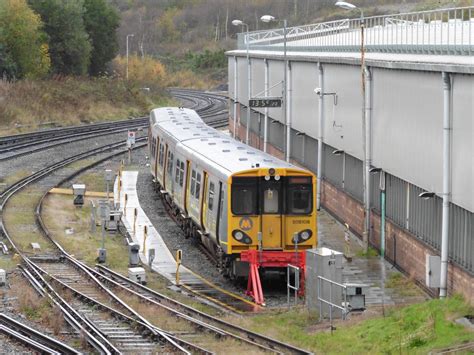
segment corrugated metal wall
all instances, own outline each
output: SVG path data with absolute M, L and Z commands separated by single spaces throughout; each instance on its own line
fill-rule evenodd
M 440 192 L 441 162 L 440 154 L 442 133 L 442 82 L 440 73 L 372 68 L 373 80 L 373 140 L 372 144 L 373 164 L 386 172 L 386 215 L 392 222 L 409 231 L 423 242 L 439 250 L 441 231 L 441 200 L 438 196 L 428 200 L 419 199 L 418 194 L 423 190 Z M 359 201 L 363 201 L 362 178 L 360 97 L 356 94 L 360 78 L 360 70 L 357 66 L 337 64 L 323 64 L 326 92 L 337 92 L 338 102 L 334 102 L 332 96 L 325 96 L 325 118 L 323 125 L 324 144 L 323 149 L 323 178 Z M 452 178 L 452 203 L 450 207 L 450 258 L 468 271 L 474 272 L 474 199 L 473 188 L 474 180 L 472 166 L 473 134 L 474 90 L 473 75 L 452 74 L 453 95 Z M 292 105 L 291 157 L 315 172 L 317 167 L 317 118 L 318 101 L 312 89 L 318 86 L 317 63 L 291 61 Z M 282 109 L 269 109 L 268 143 L 282 150 L 285 145 L 285 127 L 282 121 Z M 284 65 L 280 60 L 268 59 L 270 92 L 270 96 L 280 96 Z M 238 62 L 238 90 L 240 103 L 247 104 L 247 74 L 246 58 L 239 57 Z M 253 91 L 263 89 L 264 75 L 264 61 L 260 58 L 252 58 Z M 380 213 L 380 173 L 371 174 L 371 207 Z M 251 131 L 263 137 L 264 118 L 262 109 L 260 115 L 252 113 Z M 240 115 L 242 125 L 246 125 L 246 110 L 242 106 Z M 229 56 L 229 73 L 233 75 L 234 58 Z M 229 76 L 229 89 L 233 93 L 233 77 Z M 340 156 L 331 153 L 337 149 L 345 151 Z M 305 135 L 297 135 L 299 130 Z

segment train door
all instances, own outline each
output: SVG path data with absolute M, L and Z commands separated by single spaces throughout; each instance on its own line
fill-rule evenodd
M 260 188 L 262 205 L 261 214 L 262 244 L 263 249 L 282 249 L 283 245 L 282 238 L 282 184 L 281 180 L 274 180 L 273 178 L 270 180 L 262 180 Z
M 158 181 L 158 159 L 159 153 L 158 155 L 159 147 L 159 137 L 157 137 L 156 140 L 155 154 L 154 161 L 154 171 L 156 180 Z
M 186 162 L 186 172 L 185 170 L 186 177 L 184 185 L 183 194 L 184 192 L 184 206 L 186 214 L 188 214 L 189 209 L 189 205 L 190 197 L 189 199 L 190 193 L 190 162 L 188 159 Z
M 163 182 L 163 189 L 166 190 L 166 184 L 167 166 L 169 158 L 168 155 L 168 144 L 165 144 L 163 159 L 163 165 L 162 176 Z
M 203 177 L 203 189 L 201 201 L 201 225 L 206 232 L 208 229 L 208 212 L 209 208 L 207 199 L 208 191 L 208 175 L 206 171 L 203 171 L 204 176 Z

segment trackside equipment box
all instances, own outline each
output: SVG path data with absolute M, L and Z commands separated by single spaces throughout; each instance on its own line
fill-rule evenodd
M 342 288 L 331 284 L 326 281 L 320 281 L 319 276 L 340 284 L 342 283 L 342 261 L 343 253 L 323 247 L 306 251 L 306 270 L 305 293 L 306 305 L 310 311 L 316 311 L 319 313 L 320 302 L 318 299 L 318 294 L 323 300 L 329 301 L 342 307 Z M 328 317 L 330 308 L 328 304 L 322 303 L 322 313 L 323 317 Z M 341 311 L 337 310 L 333 310 L 333 318 L 341 317 Z M 318 289 L 321 284 L 321 290 Z
M 138 283 L 142 284 L 146 284 L 146 274 L 144 268 L 140 267 L 133 267 L 128 269 L 128 273 L 129 279 Z

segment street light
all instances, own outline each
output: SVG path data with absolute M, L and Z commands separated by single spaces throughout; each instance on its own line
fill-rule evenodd
M 128 81 L 129 77 L 129 39 L 130 37 L 134 37 L 134 34 L 128 34 L 126 37 L 126 78 Z
M 247 145 L 249 143 L 250 121 L 250 111 L 251 89 L 251 66 L 249 52 L 249 25 L 240 20 L 236 19 L 231 22 L 235 26 L 239 26 L 246 27 L 246 49 L 248 77 L 248 99 L 247 114 L 246 135 L 246 139 L 245 141 Z M 234 117 L 234 130 L 235 132 L 236 118 Z
M 287 94 L 287 72 L 288 68 L 287 51 L 287 19 L 278 20 L 273 16 L 269 15 L 265 15 L 260 18 L 262 22 L 268 23 L 273 22 L 283 22 L 284 30 L 283 34 L 284 40 L 284 69 L 283 92 L 283 99 L 284 109 L 283 113 L 284 121 L 286 125 L 286 151 L 285 153 L 287 163 L 290 161 L 291 137 L 291 126 L 287 112 L 288 105 Z
M 365 205 L 364 207 L 365 211 L 365 219 L 363 237 L 364 247 L 367 252 L 368 248 L 370 227 L 370 177 L 369 173 L 371 161 L 369 148 L 370 144 L 370 125 L 365 121 L 368 120 L 368 115 L 366 112 L 366 94 L 365 61 L 364 29 L 364 14 L 362 9 L 351 3 L 343 1 L 337 1 L 334 5 L 346 10 L 358 10 L 360 14 L 361 43 L 360 47 L 361 57 L 361 77 L 362 99 L 362 119 L 363 149 L 365 164 L 363 184 Z

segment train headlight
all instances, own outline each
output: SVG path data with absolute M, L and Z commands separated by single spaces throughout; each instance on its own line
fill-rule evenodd
M 307 240 L 310 238 L 310 233 L 306 230 L 301 233 L 301 238 L 306 241 Z
M 248 244 L 252 244 L 252 240 L 245 232 L 238 230 L 233 230 L 232 233 L 233 238 L 239 242 L 241 243 Z
M 281 180 L 280 179 L 280 175 L 275 175 L 274 179 L 277 181 Z
M 310 230 L 312 229 L 306 229 L 302 231 L 301 231 L 297 234 L 296 240 L 297 241 L 293 240 L 293 243 L 297 243 L 296 244 L 308 241 L 312 236 L 313 234 L 314 233 Z
M 242 232 L 241 231 L 237 231 L 234 235 L 235 239 L 239 241 L 241 241 L 242 240 L 244 236 Z

